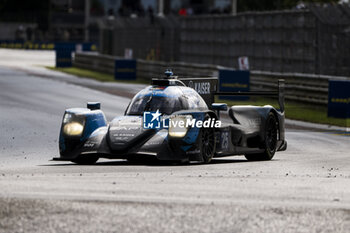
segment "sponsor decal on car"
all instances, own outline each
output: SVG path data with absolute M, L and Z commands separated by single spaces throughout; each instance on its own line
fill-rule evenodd
M 211 87 L 210 82 L 197 82 L 189 81 L 188 86 L 189 87 L 193 88 L 196 92 L 202 95 L 206 94 L 210 94 L 210 89 Z

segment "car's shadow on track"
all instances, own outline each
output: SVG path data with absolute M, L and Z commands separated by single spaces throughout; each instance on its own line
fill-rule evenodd
M 49 164 L 37 165 L 40 166 L 97 166 L 95 167 L 104 166 L 199 166 L 197 165 L 203 166 L 207 166 L 221 164 L 237 163 L 241 163 L 252 162 L 244 159 L 230 159 L 214 158 L 209 164 L 205 164 L 197 162 L 173 162 L 153 160 L 132 161 L 124 160 L 123 160 L 102 161 L 92 165 L 81 165 L 72 163 L 54 164 Z
M 109 161 L 96 163 L 95 165 L 100 166 L 195 166 L 202 165 L 200 166 L 207 165 L 223 164 L 232 163 L 237 163 L 248 162 L 247 160 L 233 159 L 213 159 L 209 164 L 205 164 L 197 162 L 181 162 L 183 163 L 178 162 L 174 162 L 154 161 L 126 161 L 128 160 L 120 161 Z

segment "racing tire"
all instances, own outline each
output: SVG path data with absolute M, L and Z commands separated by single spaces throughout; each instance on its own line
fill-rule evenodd
M 245 155 L 246 159 L 250 161 L 256 161 L 271 160 L 273 157 L 276 151 L 277 143 L 278 127 L 277 122 L 275 115 L 271 112 L 270 112 L 267 118 L 266 123 L 265 136 L 264 145 L 265 149 L 263 153 L 253 154 L 249 154 Z
M 200 132 L 199 139 L 200 139 L 199 144 L 200 155 L 203 163 L 210 163 L 214 155 L 216 148 L 215 129 L 213 128 L 202 128 Z
M 85 155 L 86 156 L 78 156 L 76 159 L 72 160 L 72 162 L 80 165 L 92 165 L 96 163 L 99 158 L 98 156 L 92 155 L 89 156 Z

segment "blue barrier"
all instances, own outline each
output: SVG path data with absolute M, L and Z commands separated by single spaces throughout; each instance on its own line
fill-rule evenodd
M 25 41 L 17 40 L 0 40 L 0 48 L 8 48 L 35 50 L 48 50 L 67 49 L 71 49 L 75 50 L 76 43 L 77 44 L 82 44 L 82 50 L 85 51 L 97 51 L 97 45 L 94 43 L 86 43 L 64 42 L 50 42 L 32 41 L 34 42 L 29 41 L 23 42 Z
M 74 43 L 60 42 L 55 44 L 56 58 L 56 67 L 63 67 L 61 68 L 68 67 L 72 67 L 72 54 L 76 49 L 76 44 Z
M 75 52 L 76 47 L 75 43 L 59 42 L 55 44 L 56 58 L 56 67 L 72 67 L 72 54 L 74 50 Z
M 331 117 L 340 118 L 347 119 L 345 118 L 350 118 L 350 81 L 330 80 L 329 83 L 328 104 L 328 116 Z
M 19 40 L 0 40 L 0 48 L 19 49 L 39 50 L 53 50 L 55 47 L 55 43 L 53 42 L 26 42 Z
M 76 52 L 76 47 L 77 43 L 69 42 L 57 42 L 56 44 L 55 42 L 56 60 L 56 67 L 71 67 L 72 65 L 72 54 L 75 50 Z M 81 43 L 82 46 L 81 47 L 82 51 L 91 51 L 91 48 L 93 48 L 94 44 L 90 43 Z
M 118 59 L 116 60 L 115 61 L 115 79 L 118 80 L 136 80 L 136 60 L 134 59 Z
M 68 50 L 56 50 L 56 67 L 64 68 L 65 67 L 72 67 L 72 52 L 74 51 Z
M 250 73 L 249 71 L 229 70 L 219 70 L 219 91 L 222 92 L 237 92 L 239 91 L 244 92 L 248 92 L 250 89 Z M 231 100 L 247 100 L 250 98 L 247 96 L 221 96 L 218 98 L 222 99 Z

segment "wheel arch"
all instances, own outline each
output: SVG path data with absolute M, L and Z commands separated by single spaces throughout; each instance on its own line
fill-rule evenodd
M 206 111 L 206 112 L 210 117 L 215 119 L 218 120 L 218 117 L 216 113 L 210 110 Z
M 267 113 L 273 113 L 274 117 L 275 116 L 277 124 L 278 130 L 278 140 L 281 140 L 281 121 L 280 123 L 281 119 L 280 121 L 281 115 L 282 114 L 278 112 L 275 108 L 271 108 L 269 112 Z

